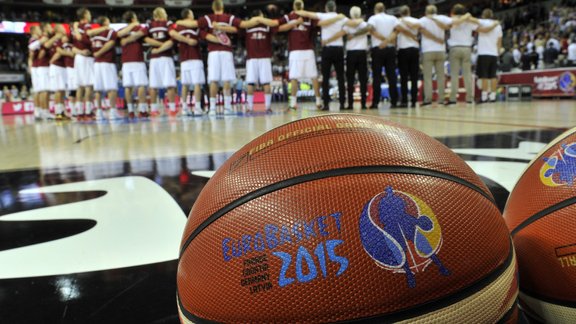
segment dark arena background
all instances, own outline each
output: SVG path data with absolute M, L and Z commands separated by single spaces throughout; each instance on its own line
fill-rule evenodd
M 439 51 L 442 58 L 426 76 L 426 47 L 421 32 L 414 33 L 416 60 L 406 63 L 399 35 L 397 44 L 388 34 L 384 46 L 371 48 L 377 38 L 368 31 L 368 43 L 352 50 L 344 48 L 353 38 L 332 47 L 317 24 L 329 6 L 326 1 L 303 1 L 312 22 L 281 29 L 298 18 L 287 18 L 293 10 L 293 1 L 223 0 L 223 11 L 233 15 L 235 32 L 218 30 L 203 17 L 214 13 L 212 0 L 0 0 L 0 323 L 179 323 L 176 290 L 179 249 L 186 220 L 201 190 L 215 171 L 238 149 L 270 129 L 304 118 L 327 114 L 363 114 L 415 128 L 440 141 L 467 162 L 489 188 L 502 212 L 507 198 L 531 160 L 555 138 L 576 125 L 576 1 L 487 0 L 383 0 L 385 13 L 400 18 L 406 5 L 414 18 L 426 17 L 428 5 L 435 5 L 438 15 L 450 16 L 459 1 L 471 16 L 480 19 L 489 8 L 501 32 L 494 60 L 495 77 L 484 75 L 485 44 L 480 30 L 469 31 L 470 40 L 461 70 L 453 72 L 451 32 L 442 30 Z M 145 80 L 135 77 L 134 89 L 125 90 L 128 75 L 123 42 L 139 29 L 144 31 L 138 42 Z M 171 36 L 178 20 L 198 21 L 191 33 L 198 67 L 189 70 L 183 64 L 185 42 Z M 310 29 L 311 57 L 304 69 L 292 60 L 294 30 Z M 377 15 L 378 1 L 336 1 L 336 12 L 350 18 L 353 6 L 361 9 L 358 18 L 368 22 Z M 265 51 L 248 47 L 252 38 L 268 37 L 270 71 L 251 72 L 256 55 Z M 78 57 L 96 57 L 94 75 L 81 75 Z M 260 15 L 277 25 L 271 28 L 259 22 L 256 32 L 240 24 Z M 130 24 L 124 13 L 134 11 L 137 28 L 124 37 L 119 33 Z M 159 56 L 173 63 L 171 70 L 163 65 L 155 77 L 152 66 Z M 350 61 L 359 52 L 364 52 L 356 76 Z M 210 61 L 215 46 L 224 46 L 219 51 L 233 54 Z M 536 323 L 540 321 L 520 313 L 519 323 Z M 187 84 L 186 72 L 206 80 Z M 72 76 L 86 78 L 88 83 L 73 85 Z M 83 8 L 91 13 L 88 21 L 79 16 Z M 575 174 L 571 173 L 564 184 L 572 187 Z M 158 20 L 159 7 L 165 8 L 166 17 Z M 412 71 L 416 71 L 411 82 L 402 83 Z M 185 8 L 193 11 L 193 18 L 185 18 Z M 317 81 L 311 74 L 309 66 L 317 69 Z M 102 32 L 90 35 L 87 30 L 101 28 Z M 285 164 L 294 163 L 294 157 L 286 156 Z M 157 38 L 157 27 L 167 34 Z M 261 81 L 250 82 L 255 72 Z M 61 81 L 59 70 L 69 73 Z M 169 50 L 157 52 L 165 44 Z M 425 93 L 428 84 L 434 92 Z

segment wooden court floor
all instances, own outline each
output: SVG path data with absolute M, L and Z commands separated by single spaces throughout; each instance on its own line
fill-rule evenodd
M 0 116 L 0 323 L 178 323 L 175 293 L 180 241 L 189 211 L 210 176 L 237 149 L 268 130 L 293 120 L 329 113 L 311 110 L 310 105 L 302 105 L 299 111 L 284 112 L 285 105 L 274 104 L 274 113 L 217 117 L 176 118 L 162 117 L 145 121 L 118 120 L 111 122 L 35 122 L 33 116 Z M 378 110 L 351 112 L 373 115 L 421 130 L 454 150 L 478 173 L 491 190 L 499 207 L 503 208 L 509 193 L 531 159 L 549 142 L 576 123 L 576 100 L 537 100 L 526 102 L 510 102 L 469 106 L 464 104 L 450 107 L 439 106 L 422 109 L 390 109 L 385 106 Z

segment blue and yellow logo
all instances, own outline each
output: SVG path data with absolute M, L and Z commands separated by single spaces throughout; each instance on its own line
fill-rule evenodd
M 431 208 L 421 199 L 411 194 L 394 190 L 390 185 L 384 191 L 376 195 L 365 205 L 359 221 L 360 237 L 365 250 L 378 266 L 396 273 L 405 273 L 408 286 L 413 289 L 416 285 L 415 273 L 423 272 L 432 262 L 438 267 L 441 274 L 446 276 L 451 273 L 442 263 L 437 255 L 442 245 L 442 232 L 438 221 Z
M 543 184 L 550 187 L 565 186 L 565 185 L 572 186 L 576 175 L 576 142 L 574 143 L 566 144 L 562 144 L 560 149 L 550 156 L 543 159 L 545 162 L 540 169 L 540 178 Z
M 576 86 L 576 77 L 573 73 L 569 72 L 563 72 L 558 79 L 558 87 L 564 92 L 569 93 L 574 92 L 574 90 Z

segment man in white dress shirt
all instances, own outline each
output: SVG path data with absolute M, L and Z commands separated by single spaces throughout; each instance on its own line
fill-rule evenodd
M 399 21 L 396 17 L 385 13 L 385 7 L 383 3 L 379 2 L 374 6 L 374 15 L 368 19 L 368 24 L 371 29 L 372 43 L 371 55 L 372 61 L 373 87 L 373 101 L 370 109 L 377 109 L 380 101 L 381 93 L 381 71 L 384 66 L 389 86 L 389 90 L 391 102 L 391 108 L 396 108 L 398 97 L 396 70 L 396 41 L 397 33 L 395 30 L 399 23 Z
M 325 13 L 317 13 L 305 11 L 296 11 L 297 14 L 305 18 L 318 20 L 317 24 L 321 29 L 321 39 L 322 45 L 321 62 L 322 84 L 322 90 L 323 110 L 328 110 L 330 101 L 329 84 L 332 66 L 334 66 L 338 82 L 340 109 L 344 109 L 344 105 L 346 97 L 346 92 L 344 78 L 344 44 L 342 36 L 340 32 L 348 20 L 344 15 L 336 13 L 337 7 L 335 1 L 329 0 L 325 6 Z
M 482 93 L 481 102 L 496 102 L 497 77 L 496 72 L 498 59 L 502 45 L 502 30 L 501 26 L 497 21 L 493 20 L 493 13 L 491 9 L 485 9 L 482 14 L 482 19 L 479 20 L 478 37 L 478 54 L 477 75 L 482 84 Z
M 398 64 L 401 80 L 401 102 L 399 107 L 403 108 L 408 107 L 408 79 L 410 79 L 411 85 L 410 91 L 411 99 L 411 107 L 416 107 L 418 91 L 418 84 L 420 61 L 420 45 L 418 39 L 418 28 L 412 28 L 407 25 L 408 22 L 414 26 L 419 26 L 418 19 L 411 17 L 410 7 L 403 5 L 400 9 L 401 18 L 400 23 L 396 28 L 398 31 L 397 43 L 398 51 Z
M 445 25 L 449 25 L 452 21 L 449 17 L 442 15 L 437 15 L 437 9 L 435 5 L 428 5 L 425 12 L 427 14 L 419 20 L 420 28 L 422 35 L 422 39 L 421 44 L 423 56 L 423 70 L 424 92 L 424 98 L 421 106 L 427 106 L 432 103 L 433 95 L 433 86 L 432 69 L 434 68 L 436 75 L 438 94 L 438 102 L 443 103 L 445 96 L 445 79 L 444 64 L 446 57 L 445 34 L 445 30 L 438 25 L 437 20 Z

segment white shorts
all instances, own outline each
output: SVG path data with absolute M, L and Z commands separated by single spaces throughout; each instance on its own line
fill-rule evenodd
M 32 71 L 33 87 L 35 92 L 37 93 L 39 92 L 50 91 L 51 87 L 50 86 L 50 76 L 49 67 L 35 67 Z
M 116 65 L 113 63 L 109 63 L 99 62 L 94 64 L 94 91 L 106 91 L 117 90 L 118 86 L 118 81 Z
M 66 68 L 55 65 L 50 65 L 49 69 L 50 81 L 50 90 L 54 92 L 57 91 L 65 91 L 66 89 Z
M 80 87 L 94 86 L 94 58 L 85 56 L 79 54 L 75 55 L 75 59 L 74 63 L 77 86 Z
M 236 76 L 234 63 L 233 56 L 232 52 L 224 51 L 213 51 L 208 54 L 208 82 L 232 81 L 236 80 Z
M 205 77 L 204 66 L 202 60 L 188 60 L 183 62 L 182 62 L 180 67 L 181 73 L 181 83 L 184 85 L 199 85 L 207 83 Z
M 67 90 L 72 91 L 76 90 L 78 86 L 77 85 L 75 71 L 75 69 L 71 67 L 67 67 L 66 69 L 67 83 L 66 81 Z
M 149 79 L 149 86 L 154 89 L 171 88 L 176 87 L 176 78 L 174 60 L 170 57 L 158 57 L 150 60 Z
M 140 87 L 148 85 L 148 78 L 146 66 L 145 62 L 128 62 L 122 64 L 122 84 L 124 88 Z
M 249 84 L 258 84 L 262 85 L 271 83 L 273 79 L 272 72 L 271 58 L 261 58 L 259 59 L 248 59 L 246 63 L 246 82 Z
M 317 78 L 317 68 L 315 55 L 313 50 L 296 50 L 289 53 L 289 80 L 297 79 L 312 78 Z

